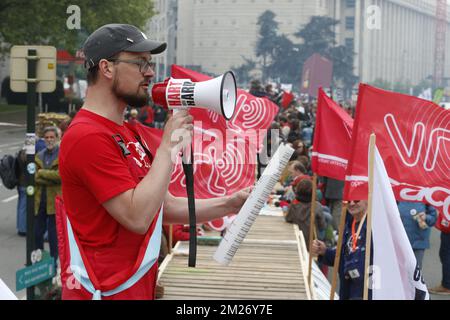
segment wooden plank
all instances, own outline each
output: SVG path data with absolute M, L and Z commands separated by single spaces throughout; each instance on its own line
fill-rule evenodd
M 305 242 L 301 240 L 303 236 L 302 232 L 299 229 L 298 225 L 294 225 L 293 227 L 298 243 L 298 248 L 300 263 L 302 269 L 302 273 L 304 284 L 307 290 L 306 289 L 307 295 L 309 300 L 311 300 L 314 296 L 309 285 L 307 275 L 307 268 L 306 270 L 307 262 L 307 258 L 302 249 Z
M 212 259 L 217 247 L 201 245 L 197 249 L 197 268 L 187 268 L 188 242 L 178 242 L 174 253 L 163 266 L 159 280 L 165 291 L 164 299 L 212 299 L 216 300 L 233 299 L 310 299 L 309 289 L 305 287 L 305 273 L 302 266 L 303 260 L 300 256 L 295 233 L 291 224 L 284 223 L 284 217 L 259 216 L 229 266 L 222 266 Z

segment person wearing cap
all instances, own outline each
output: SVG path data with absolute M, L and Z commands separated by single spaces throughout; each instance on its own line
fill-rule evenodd
M 346 215 L 346 219 L 341 252 L 339 268 L 338 268 L 340 288 L 339 293 L 340 300 L 361 300 L 363 297 L 364 284 L 366 237 L 366 213 L 368 205 L 367 200 L 354 200 L 349 202 L 348 209 L 350 215 Z M 336 255 L 336 248 L 327 248 L 324 242 L 314 239 L 311 252 L 313 256 L 319 256 L 319 262 L 329 266 L 333 266 Z M 372 294 L 369 288 L 369 299 L 371 299 Z M 370 260 L 372 261 L 372 251 Z
M 179 142 L 179 136 L 191 137 L 193 129 L 193 119 L 186 110 L 178 112 L 168 120 L 159 146 L 139 123 L 133 127 L 124 121 L 123 114 L 127 105 L 137 108 L 144 106 L 148 99 L 148 87 L 154 75 L 151 65 L 152 55 L 164 52 L 167 44 L 150 40 L 136 27 L 124 24 L 109 24 L 99 28 L 89 36 L 84 45 L 85 64 L 88 69 L 88 89 L 84 104 L 71 123 L 62 140 L 60 151 L 60 170 L 65 211 L 58 228 L 67 236 L 60 238 L 62 277 L 62 299 L 154 299 L 157 274 L 157 262 L 160 246 L 163 217 L 164 223 L 183 224 L 189 223 L 187 198 L 176 198 L 167 192 L 173 167 L 171 155 L 176 155 L 183 146 Z M 196 200 L 196 214 L 199 222 L 212 220 L 239 211 L 249 194 L 249 190 L 245 189 L 232 195 L 216 199 Z

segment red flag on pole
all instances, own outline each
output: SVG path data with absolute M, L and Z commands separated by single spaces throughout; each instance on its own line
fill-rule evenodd
M 312 164 L 311 162 L 313 172 L 319 175 L 339 180 L 344 180 L 351 146 L 351 139 L 353 124 L 353 119 L 339 105 L 326 95 L 322 88 L 319 88 L 318 101 L 316 120 L 313 143 Z
M 292 93 L 284 91 L 282 98 L 281 105 L 284 109 L 286 109 L 288 108 L 290 103 L 294 100 L 294 95 Z
M 377 146 L 383 158 L 396 198 L 402 201 L 412 201 L 425 202 L 437 208 L 444 216 L 444 223 L 450 221 L 449 207 L 450 199 L 450 112 L 429 101 L 414 97 L 386 91 L 366 85 L 360 84 L 350 157 L 346 175 L 346 183 L 344 193 L 344 199 L 367 199 L 367 150 L 370 133 L 375 133 L 377 137 Z
M 278 111 L 278 106 L 266 98 L 257 98 L 243 90 L 238 89 L 237 102 L 235 113 L 231 120 L 227 121 L 222 117 L 214 112 L 203 109 L 193 108 L 189 111 L 194 118 L 194 135 L 193 139 L 195 190 L 195 197 L 201 199 L 224 196 L 232 193 L 254 184 L 256 168 L 256 152 L 259 151 L 267 131 Z M 175 166 L 169 190 L 175 196 L 186 196 L 185 177 L 180 162 Z M 196 82 L 205 81 L 212 78 L 202 74 L 173 64 L 171 74 L 173 78 L 182 79 L 190 79 Z M 217 230 L 225 229 L 228 219 L 220 219 L 210 226 Z

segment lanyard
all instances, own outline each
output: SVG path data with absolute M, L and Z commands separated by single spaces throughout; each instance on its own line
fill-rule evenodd
M 354 219 L 353 218 L 352 229 L 352 251 L 353 252 L 356 250 L 357 246 L 357 242 L 363 225 L 365 221 L 366 215 L 365 213 L 363 217 L 361 220 L 356 233 L 355 232 L 356 224 L 356 220 Z

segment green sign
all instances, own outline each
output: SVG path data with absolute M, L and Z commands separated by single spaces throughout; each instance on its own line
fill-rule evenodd
M 437 88 L 434 94 L 433 102 L 437 104 L 439 104 L 441 101 L 444 95 L 444 90 L 443 88 L 439 88 L 438 90 Z
M 16 273 L 16 291 L 18 291 L 40 283 L 46 280 L 55 276 L 54 258 L 50 258 L 19 270 Z

